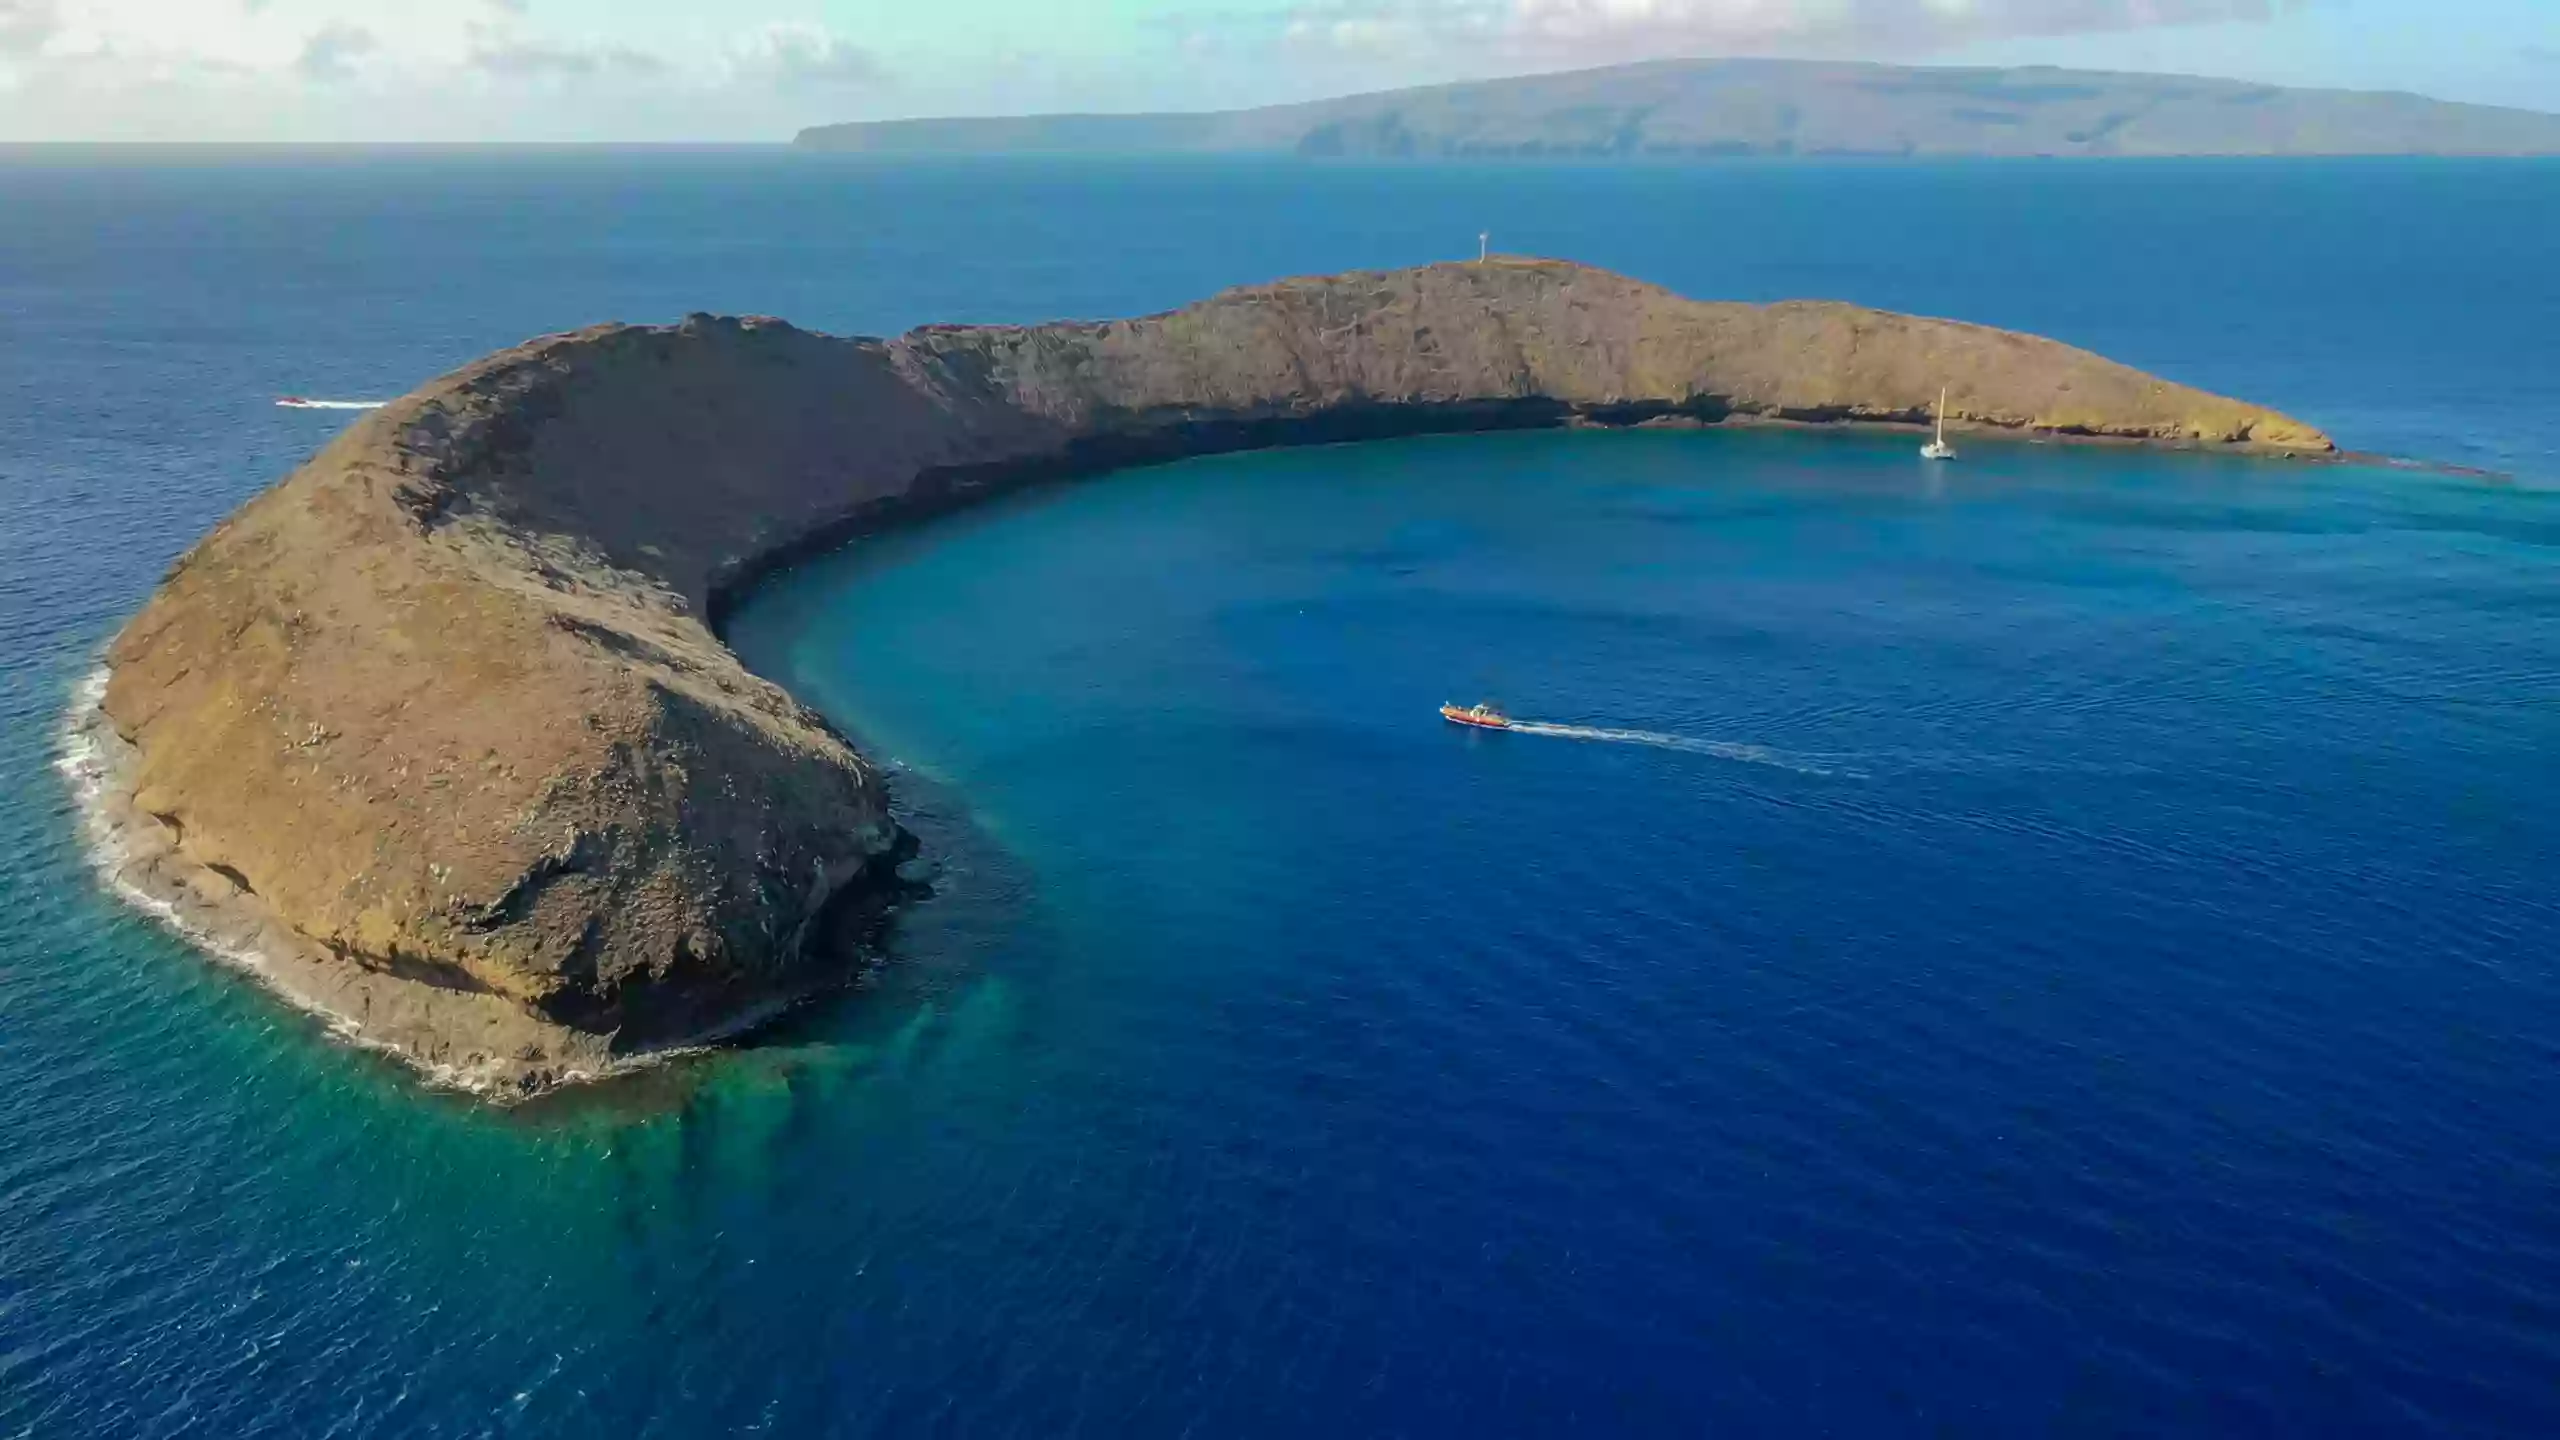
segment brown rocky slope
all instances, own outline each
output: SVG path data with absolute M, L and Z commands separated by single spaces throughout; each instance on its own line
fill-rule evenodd
M 878 892 L 901 854 L 879 775 L 816 715 L 740 665 L 713 632 L 723 599 L 770 564 L 895 512 L 951 504 L 1005 480 L 1243 446 L 1415 432 L 1662 418 L 1920 422 L 1945 382 L 1964 426 L 2296 453 L 2329 451 L 2325 436 L 2282 415 L 2179 387 L 2047 340 L 1835 304 L 1713 305 L 1567 263 L 1502 261 L 1280 282 L 1140 320 L 1021 328 L 925 328 L 893 341 L 831 338 L 767 320 L 694 319 L 669 329 L 610 326 L 539 340 L 473 364 L 373 414 L 197 544 L 112 646 L 97 741 L 113 753 L 94 817 L 117 838 L 125 883 L 165 903 L 355 1036 L 481 1088 L 526 1090 L 738 1028 L 837 978 L 808 938 L 833 897 Z

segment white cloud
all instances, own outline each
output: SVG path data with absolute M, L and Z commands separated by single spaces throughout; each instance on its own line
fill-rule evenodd
M 797 86 L 828 87 L 875 85 L 885 78 L 885 68 L 876 54 L 844 38 L 817 27 L 799 24 L 772 24 L 747 33 L 732 49 L 731 60 L 740 79 Z
M 1287 52 L 1344 58 L 1553 66 L 1720 54 L 1788 52 L 1905 55 L 1991 39 L 2064 35 L 2218 22 L 2270 20 L 2311 0 L 1304 0 L 1272 11 L 1197 17 L 1184 28 L 1191 34 L 1269 43 Z
M 469 68 L 502 79 L 582 79 L 601 76 L 655 77 L 673 69 L 670 63 L 649 52 L 621 45 L 563 43 L 499 34 L 476 39 L 464 62 Z
M 590 34 L 553 22 L 551 7 L 522 0 L 0 0 L 0 139 L 477 138 L 515 135 L 548 138 L 785 138 L 802 124 L 835 118 L 843 100 L 884 83 L 886 68 L 876 53 L 823 28 L 679 12 Z
M 340 23 L 331 23 L 312 33 L 306 40 L 294 66 L 297 73 L 307 79 L 320 82 L 344 81 L 354 76 L 358 62 L 379 48 L 379 42 L 368 28 Z
M 57 7 L 49 0 L 0 0 L 0 56 L 31 53 L 43 45 L 59 26 Z
M 13 43 L 24 68 L 38 74 L 90 71 L 92 82 L 111 82 L 119 76 L 169 80 L 193 73 L 264 74 L 280 79 L 343 80 L 357 58 L 376 54 L 411 65 L 447 62 L 459 55 L 471 30 L 488 21 L 510 21 L 517 8 L 507 0 L 463 0 L 459 4 L 421 5 L 366 0 L 0 0 L 0 48 Z

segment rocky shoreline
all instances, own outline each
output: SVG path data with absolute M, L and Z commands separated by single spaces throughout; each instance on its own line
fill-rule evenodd
M 108 674 L 102 667 L 76 691 L 61 736 L 59 767 L 71 786 L 92 865 L 117 895 L 216 959 L 243 972 L 294 1007 L 317 1018 L 337 1040 L 397 1057 L 435 1084 L 492 1096 L 535 1093 L 551 1086 L 600 1078 L 622 1067 L 607 1046 L 482 995 L 405 981 L 385 972 L 344 964 L 324 948 L 293 931 L 233 880 L 183 856 L 170 827 L 135 806 L 132 787 L 133 747 L 113 730 L 102 709 Z
M 655 1066 L 744 1037 L 854 978 L 854 962 L 797 991 L 742 1003 L 730 1025 L 652 1048 L 618 1052 L 610 1036 L 580 1033 L 485 991 L 453 988 L 354 963 L 294 931 L 228 875 L 186 859 L 166 824 L 136 807 L 132 785 L 133 747 L 116 733 L 102 706 L 109 672 L 101 666 L 76 688 L 59 737 L 57 767 L 69 783 L 91 866 L 114 894 L 212 958 L 237 970 L 320 1023 L 333 1040 L 399 1060 L 431 1085 L 506 1103 Z M 891 906 L 931 895 L 931 881 L 906 863 L 917 853 L 914 838 L 903 831 L 888 858 L 898 865 L 838 927 L 832 943 L 866 953 Z
M 1255 286 L 1144 320 L 1034 327 L 929 327 L 891 341 L 837 339 L 762 319 L 600 327 L 503 351 L 375 412 L 192 549 L 108 651 L 106 681 L 65 749 L 105 867 L 117 887 L 355 1040 L 480 1094 L 520 1096 L 736 1036 L 845 978 L 829 917 L 894 905 L 913 843 L 893 821 L 879 773 L 820 717 L 738 663 L 717 633 L 733 600 L 772 570 L 872 529 L 948 510 L 1027 483 L 1218 451 L 1488 429 L 1656 424 L 1917 425 L 1947 383 L 1960 427 L 2049 438 L 2133 441 L 2278 455 L 2331 454 L 2325 435 L 2273 412 L 2175 386 L 2048 340 L 1837 305 L 1717 306 L 1578 265 L 1499 260 Z

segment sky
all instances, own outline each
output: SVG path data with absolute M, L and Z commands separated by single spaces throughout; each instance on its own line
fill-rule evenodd
M 2560 111 L 2560 0 L 0 0 L 0 141 L 782 141 L 804 125 L 906 116 L 1228 108 L 1427 83 L 1680 56 L 1779 55 L 1941 64 L 2043 64 L 2204 74 L 2285 84 L 2411 90 L 2441 98 Z

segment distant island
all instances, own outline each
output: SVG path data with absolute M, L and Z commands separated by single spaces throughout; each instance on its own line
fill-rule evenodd
M 2560 114 L 2437 101 L 2412 94 L 2286 88 L 2206 78 L 2029 68 L 1936 68 L 1770 60 L 1664 61 L 1558 74 L 1400 90 L 1310 103 L 1211 113 L 1057 115 L 909 120 L 817 126 L 796 137 L 800 148 L 895 155 L 1256 154 L 1380 159 L 1807 157 L 1874 157 L 2560 155 Z
M 740 1031 L 851 973 L 826 934 L 907 894 L 913 846 L 889 807 L 884 774 L 814 712 L 743 666 L 717 633 L 729 601 L 771 568 L 898 518 L 933 513 L 1030 480 L 1259 446 L 1549 425 L 1892 424 L 1915 442 L 1941 397 L 1962 429 L 2301 455 L 2330 453 L 2328 436 L 2271 410 L 2182 387 L 2047 339 L 1827 302 L 1710 303 L 1569 262 L 1493 260 L 1280 281 L 1139 319 L 1032 326 L 929 326 L 895 339 L 837 338 L 762 319 L 605 326 L 535 341 L 477 362 L 365 416 L 282 484 L 246 504 L 185 556 L 109 649 L 107 679 L 81 721 L 85 807 L 122 887 L 354 1038 L 476 1090 L 519 1095 Z

